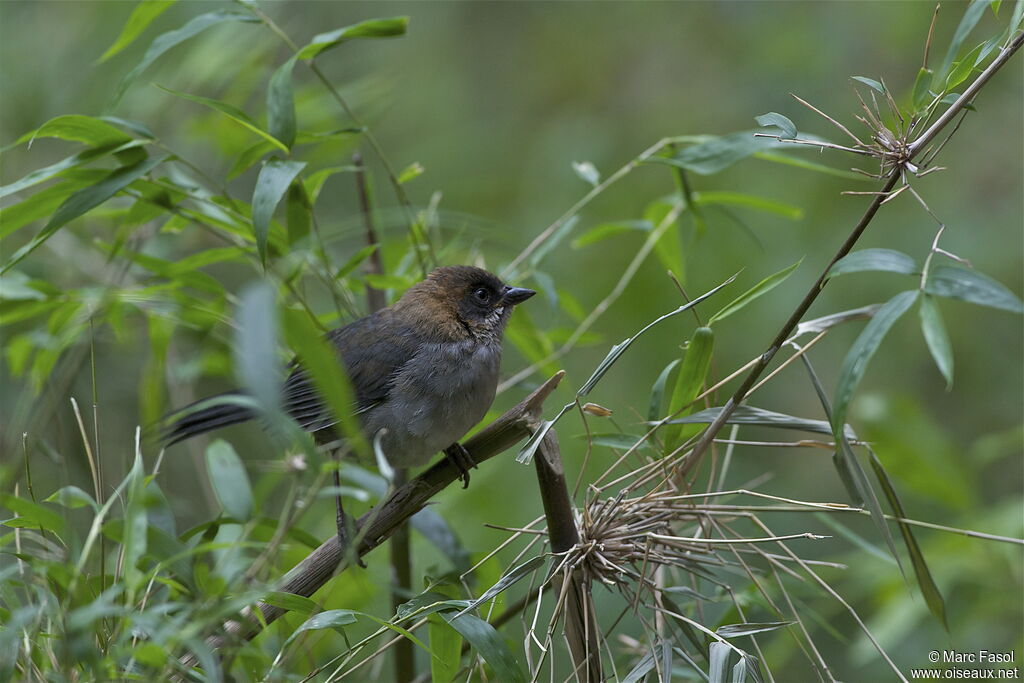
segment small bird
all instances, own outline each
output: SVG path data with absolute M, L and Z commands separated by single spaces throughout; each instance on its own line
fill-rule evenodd
M 504 330 L 514 307 L 533 296 L 534 290 L 508 286 L 492 273 L 474 266 L 450 266 L 437 269 L 407 291 L 395 304 L 327 333 L 353 385 L 356 401 L 355 411 L 368 441 L 379 435 L 382 450 L 391 466 L 405 468 L 426 464 L 436 452 L 444 451 L 461 472 L 465 488 L 469 482 L 468 468 L 476 465 L 458 441 L 483 418 L 495 398 Z M 322 399 L 307 371 L 295 362 L 282 388 L 282 408 L 305 430 L 312 433 L 320 444 L 336 441 L 334 414 Z M 251 409 L 231 403 L 198 408 L 202 401 L 171 414 L 161 440 L 167 446 L 217 428 L 257 418 Z

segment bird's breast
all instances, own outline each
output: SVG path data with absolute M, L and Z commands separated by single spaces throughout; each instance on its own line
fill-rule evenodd
M 425 343 L 417 354 L 396 373 L 386 402 L 368 416 L 366 427 L 372 437 L 382 426 L 388 430 L 382 440 L 382 447 L 390 462 L 397 467 L 419 466 L 430 460 L 432 456 L 460 439 L 483 418 L 494 399 L 497 384 L 501 350 L 500 346 L 475 342 Z

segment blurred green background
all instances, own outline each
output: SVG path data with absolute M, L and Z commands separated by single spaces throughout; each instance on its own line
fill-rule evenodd
M 796 94 L 863 134 L 850 75 L 882 78 L 894 92 L 909 96 L 934 6 L 928 2 L 390 3 L 281 2 L 260 4 L 300 45 L 318 33 L 371 17 L 408 14 L 410 32 L 400 39 L 351 43 L 317 61 L 377 136 L 395 168 L 419 162 L 427 171 L 407 186 L 414 205 L 425 205 L 439 191 L 443 233 L 457 253 L 498 270 L 590 188 L 572 171 L 572 162 L 591 161 L 604 177 L 664 136 L 727 133 L 754 128 L 754 116 L 773 110 L 789 116 L 801 131 L 843 142 L 836 129 L 789 97 Z M 151 38 L 223 3 L 187 2 L 172 7 L 127 51 L 100 65 L 96 60 L 115 39 L 134 5 L 126 2 L 0 2 L 0 145 L 61 114 L 113 115 L 144 122 L 170 147 L 218 179 L 256 138 L 216 113 L 163 92 L 150 83 L 231 102 L 262 122 L 266 82 L 288 52 L 259 24 L 223 24 L 170 51 L 141 77 L 114 110 L 107 110 L 119 80 L 139 60 Z M 1024 330 L 1019 316 L 945 300 L 941 305 L 955 349 L 956 383 L 948 392 L 922 341 L 915 313 L 900 322 L 876 356 L 853 406 L 852 425 L 870 440 L 895 481 L 910 518 L 1017 537 L 1022 535 L 1022 406 Z M 684 223 L 687 292 L 694 297 L 742 268 L 739 282 L 703 315 L 771 273 L 804 258 L 801 269 L 764 299 L 719 325 L 714 372 L 720 378 L 761 352 L 861 214 L 868 200 L 839 194 L 877 186 L 749 159 L 712 176 L 691 176 L 695 189 L 743 191 L 803 208 L 801 220 L 736 209 L 747 230 L 725 215 L 710 213 L 706 234 Z M 840 538 L 799 547 L 806 555 L 850 565 L 823 573 L 856 608 L 900 666 L 924 666 L 929 649 L 1022 649 L 1022 559 L 1020 548 L 919 529 L 919 538 L 947 604 L 951 631 L 947 635 L 893 565 Z M 941 245 L 1016 292 L 1021 293 L 1024 65 L 1019 56 L 989 84 L 938 163 L 949 168 L 914 183 L 947 228 Z M 45 435 L 34 485 L 47 492 L 69 482 L 86 487 L 89 475 L 67 396 L 91 403 L 89 365 L 71 366 L 69 382 L 37 395 L 5 362 L 0 369 L 3 460 L 19 457 L 21 433 L 30 428 Z M 487 551 L 505 536 L 483 523 L 520 527 L 540 513 L 532 471 L 513 462 L 511 453 L 482 468 L 467 491 L 450 488 L 437 506 L 471 552 Z M 147 350 L 146 324 L 134 320 L 119 338 L 104 328 L 95 331 L 100 424 L 108 482 L 121 477 L 130 458 Z M 681 303 L 678 292 L 652 254 L 620 298 L 594 326 L 595 336 L 558 363 L 569 375 L 548 411 L 568 400 L 612 345 Z M 693 331 L 693 318 L 678 316 L 641 339 L 588 398 L 615 411 L 613 430 L 640 435 L 653 381 Z M 740 448 L 725 487 L 739 487 L 763 474 L 760 491 L 805 500 L 847 500 L 825 450 Z M 608 294 L 639 247 L 642 236 L 628 233 L 580 250 L 563 241 L 542 265 L 560 291 L 588 312 Z M 87 245 L 103 224 L 86 217 L 84 230 L 62 232 L 22 264 L 22 271 L 65 288 L 103 287 L 116 268 Z M 173 339 L 164 407 L 230 386 L 227 325 L 210 339 Z M 878 656 L 834 602 L 809 592 L 807 604 L 840 633 L 817 638 L 841 680 L 880 680 Z M 900 249 L 923 261 L 938 226 L 907 193 L 885 206 L 858 246 Z M 653 166 L 637 170 L 584 211 L 574 234 L 606 221 L 638 218 L 649 201 L 674 190 L 668 168 Z M 184 527 L 214 514 L 198 445 L 171 451 L 160 476 Z M 329 180 L 316 212 L 342 259 L 360 247 L 358 204 L 350 175 Z M 810 317 L 886 300 L 914 283 L 901 276 L 851 275 L 829 285 Z M 820 420 L 820 404 L 798 363 L 757 394 L 752 404 Z M 350 125 L 307 70 L 295 67 L 300 130 L 327 131 Z M 0 181 L 5 184 L 69 154 L 67 142 L 40 140 L 4 153 Z M 329 586 L 332 603 L 384 613 L 386 596 L 365 571 Z M 810 356 L 830 391 L 843 357 L 862 325 L 838 327 Z M 576 325 L 552 296 L 539 296 L 521 311 L 553 338 Z M 802 680 L 807 665 L 791 642 L 778 639 L 766 654 L 780 680 Z M 401 236 L 393 195 L 372 155 L 363 150 L 371 166 L 384 236 Z M 272 466 L 254 426 L 229 432 L 257 480 Z M 187 229 L 154 241 L 163 258 L 178 258 L 213 244 L 202 231 Z M 584 449 L 579 418 L 571 414 L 558 427 L 571 480 L 576 479 Z M 944 2 L 935 31 L 932 60 L 940 59 L 967 3 Z M 317 145 L 309 169 L 349 163 L 356 139 Z M 775 531 L 833 533 L 819 519 L 779 519 Z M 331 534 L 334 514 L 327 502 L 307 520 L 318 537 Z M 418 570 L 445 566 L 442 556 L 416 536 Z M 494 414 L 514 403 L 543 377 L 536 375 L 497 398 Z M 241 268 L 210 270 L 236 292 L 255 276 Z M 228 184 L 235 196 L 249 197 L 257 171 L 254 167 Z M 802 156 L 845 170 L 851 159 L 807 151 Z M 988 14 L 976 31 L 978 43 L 1006 24 Z M 511 347 L 502 366 L 507 377 L 528 363 Z M 599 473 L 615 454 L 598 448 L 590 471 Z M 882 547 L 867 519 L 850 525 Z M 20 233 L 0 244 L 7 256 L 26 238 Z M 379 552 L 370 559 L 370 573 L 387 561 Z

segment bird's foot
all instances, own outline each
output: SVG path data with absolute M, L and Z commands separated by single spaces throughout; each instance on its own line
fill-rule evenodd
M 340 490 L 336 494 L 336 510 L 337 536 L 339 544 L 339 565 L 347 559 L 353 560 L 361 568 L 366 568 L 366 564 L 362 560 L 358 553 L 357 549 L 351 544 L 350 537 L 351 523 L 344 510 Z M 334 474 L 336 489 L 340 489 L 340 479 L 336 469 Z
M 459 443 L 457 441 L 443 451 L 452 463 L 459 471 L 459 478 L 463 483 L 463 489 L 468 488 L 470 477 L 469 469 L 477 468 L 477 464 L 466 448 Z

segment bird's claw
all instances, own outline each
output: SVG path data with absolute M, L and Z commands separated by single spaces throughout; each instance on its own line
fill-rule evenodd
M 466 448 L 461 443 L 456 442 L 444 450 L 445 454 L 459 472 L 459 478 L 463 483 L 463 489 L 468 488 L 470 477 L 469 470 L 478 466 Z

